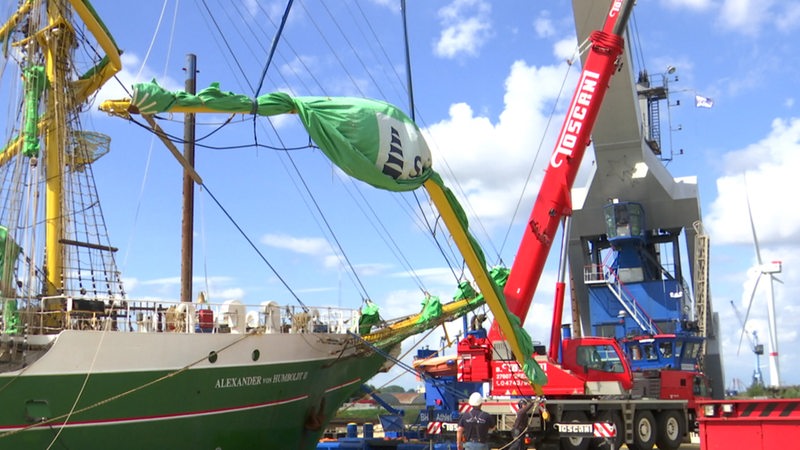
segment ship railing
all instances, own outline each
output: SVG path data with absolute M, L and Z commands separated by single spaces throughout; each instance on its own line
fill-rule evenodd
M 249 305 L 236 300 L 230 300 L 220 303 L 175 302 L 153 299 L 124 300 L 112 298 L 83 299 L 61 296 L 40 299 L 34 307 L 24 307 L 14 312 L 15 317 L 3 317 L 0 309 L 0 334 L 20 334 L 43 335 L 56 334 L 63 330 L 107 330 L 121 332 L 153 333 L 158 332 L 191 333 L 313 333 L 345 334 L 349 331 L 357 334 L 360 312 L 356 309 L 333 307 L 321 307 L 309 308 L 293 305 L 281 305 L 273 301 L 264 302 L 259 305 Z

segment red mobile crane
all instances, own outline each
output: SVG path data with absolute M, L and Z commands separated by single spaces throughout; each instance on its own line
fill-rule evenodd
M 622 36 L 633 7 L 633 0 L 613 0 L 603 27 L 590 35 L 591 46 L 554 149 L 538 195 L 504 289 L 504 295 L 510 312 L 524 322 L 559 224 L 568 219 L 572 212 L 571 189 L 590 139 L 591 131 L 613 74 L 619 67 L 624 42 Z M 563 387 L 553 385 L 562 381 L 567 383 L 567 391 L 583 393 L 587 381 L 619 383 L 624 390 L 630 390 L 633 385 L 631 371 L 622 350 L 613 338 L 590 338 L 574 339 L 564 343 L 562 367 L 575 373 L 576 380 L 563 374 L 556 365 L 561 347 L 561 326 L 565 285 L 565 254 L 562 252 L 552 320 L 550 344 L 546 368 L 558 373 L 548 373 L 549 382 L 545 392 L 552 392 Z M 612 371 L 590 372 L 590 365 L 584 364 L 585 353 L 590 357 L 596 354 L 609 355 L 607 362 L 615 366 Z M 494 323 L 488 337 L 489 342 L 503 341 L 499 327 Z
M 537 449 L 553 444 L 562 448 L 584 450 L 592 443 L 602 445 L 606 440 L 593 440 L 583 427 L 566 427 L 553 424 L 584 424 L 596 422 L 611 422 L 618 432 L 611 441 L 616 449 L 624 443 L 631 449 L 650 450 L 656 443 L 661 450 L 678 449 L 688 430 L 687 396 L 691 397 L 693 387 L 691 383 L 673 400 L 633 398 L 633 375 L 626 356 L 614 338 L 588 337 L 561 340 L 563 303 L 565 290 L 566 252 L 570 216 L 572 212 L 571 190 L 611 77 L 620 68 L 624 42 L 622 36 L 633 6 L 633 0 L 613 0 L 602 29 L 590 35 L 591 46 L 557 141 L 504 290 L 508 310 L 524 322 L 559 224 L 564 223 L 564 243 L 562 247 L 553 313 L 549 351 L 545 354 L 542 348 L 538 349 L 536 359 L 547 375 L 549 381 L 543 388 L 547 400 L 533 415 L 531 425 Z M 492 381 L 491 397 L 484 403 L 484 409 L 499 416 L 500 431 L 513 419 L 515 401 L 509 397 L 536 395 L 509 351 L 504 351 L 503 336 L 495 322 L 487 337 L 470 333 L 459 345 L 459 382 Z M 582 430 L 576 434 L 569 430 Z M 502 312 L 493 310 L 495 316 Z

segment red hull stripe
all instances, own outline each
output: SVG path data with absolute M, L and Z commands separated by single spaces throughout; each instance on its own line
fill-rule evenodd
M 353 384 L 361 382 L 361 378 L 357 378 L 352 380 L 351 380 L 341 384 L 328 388 L 324 391 L 326 394 L 339 389 L 353 385 Z

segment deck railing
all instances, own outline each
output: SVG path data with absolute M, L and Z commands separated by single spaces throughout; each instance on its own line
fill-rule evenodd
M 23 307 L 13 313 L 17 316 L 4 318 L 0 307 L 0 334 L 54 334 L 66 329 L 103 330 L 146 333 L 161 332 L 190 333 L 338 333 L 357 332 L 360 312 L 355 309 L 332 307 L 304 308 L 300 306 L 280 305 L 273 301 L 268 301 L 258 305 L 246 305 L 234 299 L 220 303 L 192 303 L 157 300 L 79 299 L 70 297 L 56 296 L 37 300 L 35 309 Z

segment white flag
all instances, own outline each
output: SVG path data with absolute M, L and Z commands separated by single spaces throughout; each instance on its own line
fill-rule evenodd
M 713 99 L 706 97 L 698 95 L 695 96 L 696 103 L 696 107 L 701 108 L 711 108 L 713 105 Z

